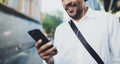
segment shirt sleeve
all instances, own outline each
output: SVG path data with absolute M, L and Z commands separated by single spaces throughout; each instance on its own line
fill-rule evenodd
M 59 53 L 55 55 L 54 58 L 54 64 L 66 64 L 63 59 L 64 59 L 65 55 L 66 55 L 65 52 L 67 50 L 64 50 L 63 45 L 63 41 L 62 40 L 64 39 L 60 39 L 64 36 L 59 34 L 64 34 L 60 31 L 62 30 L 60 26 L 59 25 L 56 29 L 55 33 L 54 42 L 54 46 L 56 46 L 58 52 Z M 61 60 L 62 60 L 62 61 L 61 62 Z
M 59 54 L 61 54 L 59 48 L 60 50 L 60 41 L 59 40 L 60 38 L 58 34 L 59 34 L 59 27 L 57 27 L 55 32 L 54 41 L 54 46 L 56 46 L 58 53 L 58 54 L 54 56 L 54 64 L 60 64 L 58 60 L 61 60 L 58 58 L 62 55 Z
M 117 19 L 114 15 L 112 18 L 113 18 L 110 23 L 109 26 L 110 33 L 109 31 L 110 34 L 109 39 L 110 48 L 113 58 L 113 60 L 114 64 L 120 64 L 120 24 L 118 18 Z

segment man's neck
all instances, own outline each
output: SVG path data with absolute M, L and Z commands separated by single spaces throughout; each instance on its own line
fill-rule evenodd
M 82 10 L 80 15 L 79 18 L 75 19 L 74 20 L 78 22 L 82 17 L 84 17 L 88 9 L 88 7 L 84 7 Z

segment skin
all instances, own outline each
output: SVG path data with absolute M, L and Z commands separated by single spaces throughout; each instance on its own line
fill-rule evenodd
M 85 1 L 83 0 L 61 0 L 62 2 L 62 4 L 65 10 L 70 17 L 75 20 L 78 21 L 84 16 L 87 11 L 88 8 L 85 6 Z M 54 47 L 54 46 L 48 49 L 46 49 L 52 45 L 49 41 L 48 43 L 47 43 L 43 45 L 37 49 L 38 53 L 39 56 L 43 59 L 49 64 L 54 64 L 54 61 L 53 56 L 57 54 L 59 52 L 56 51 L 56 47 Z M 42 41 L 41 38 L 40 40 L 36 42 L 35 46 L 38 47 L 38 45 L 40 45 Z
M 54 64 L 54 61 L 52 57 L 57 54 L 56 47 L 54 47 L 54 46 L 48 49 L 47 48 L 53 45 L 49 42 L 48 42 L 40 47 L 39 48 L 37 47 L 42 43 L 42 42 L 41 38 L 39 41 L 37 41 L 35 45 L 37 49 L 38 48 L 37 50 L 38 51 L 38 55 L 49 64 Z M 48 50 L 45 50 L 46 49 Z
M 62 0 L 62 3 L 65 10 L 70 17 L 75 20 L 78 21 L 84 16 L 87 11 L 87 6 L 85 5 L 85 1 L 83 0 Z

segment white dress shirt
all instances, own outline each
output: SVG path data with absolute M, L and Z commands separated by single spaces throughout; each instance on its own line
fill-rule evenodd
M 77 27 L 81 32 L 84 37 L 92 48 L 94 49 L 104 62 L 106 64 L 112 64 L 112 60 L 113 60 L 114 64 L 120 64 L 120 24 L 117 18 L 111 14 L 105 12 L 95 11 L 90 8 L 89 8 L 87 12 L 83 18 L 78 22 L 77 22 L 73 20 L 73 21 Z M 58 53 L 58 54 L 54 56 L 54 58 L 55 64 L 97 64 L 97 63 L 93 58 L 88 52 L 82 44 L 74 33 L 70 26 L 68 22 L 65 22 L 63 23 L 57 27 L 55 34 L 55 41 L 54 45 L 57 47 Z M 111 59 L 111 53 L 113 57 L 112 57 L 113 59 Z

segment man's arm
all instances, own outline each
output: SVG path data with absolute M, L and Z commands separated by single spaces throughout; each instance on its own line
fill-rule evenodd
M 113 15 L 112 19 L 113 18 L 109 24 L 109 34 L 110 32 L 109 40 L 111 52 L 113 56 L 113 58 L 114 64 L 120 64 L 120 25 L 119 20 L 115 17 Z

